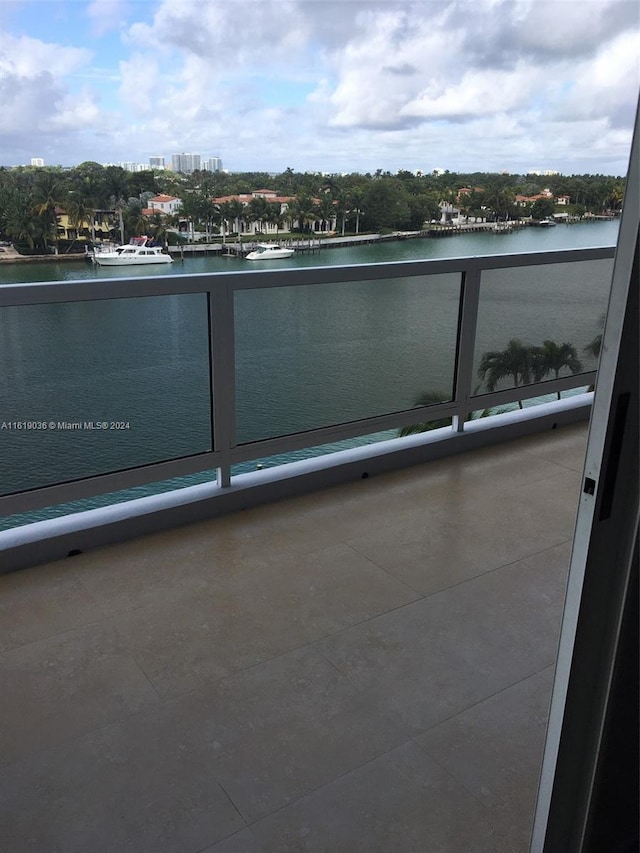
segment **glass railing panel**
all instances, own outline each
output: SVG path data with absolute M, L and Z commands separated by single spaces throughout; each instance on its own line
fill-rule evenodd
M 71 501 L 11 515 L 0 517 L 0 532 L 20 527 L 37 522 L 50 520 L 104 507 L 110 507 L 139 499 L 163 494 L 199 485 L 216 483 L 217 473 L 216 469 L 209 469 L 200 472 L 148 483 L 142 485 Z
M 264 457 L 258 457 L 253 460 L 232 465 L 231 472 L 233 476 L 271 468 L 290 463 L 332 454 L 337 452 L 359 448 L 396 438 L 400 435 L 400 429 L 390 429 L 381 432 L 339 440 L 325 444 L 312 446 Z
M 474 360 L 474 391 L 479 394 L 596 370 L 599 350 L 598 343 L 603 327 L 613 268 L 613 259 L 490 270 L 482 272 Z
M 449 274 L 238 291 L 235 295 L 236 387 L 236 424 L 238 444 L 410 409 L 422 397 L 443 401 L 452 399 L 460 290 L 460 274 Z
M 212 450 L 207 294 L 176 295 L 7 307 L 0 310 L 0 492 L 2 495 Z

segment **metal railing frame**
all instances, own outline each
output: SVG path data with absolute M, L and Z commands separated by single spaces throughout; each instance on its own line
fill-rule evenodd
M 301 268 L 243 272 L 196 274 L 142 278 L 0 285 L 0 307 L 197 293 L 207 294 L 210 353 L 210 382 L 213 450 L 196 454 L 0 496 L 0 513 L 11 515 L 217 468 L 217 484 L 222 490 L 230 486 L 233 464 L 398 428 L 420 421 L 452 418 L 452 435 L 463 432 L 468 413 L 595 383 L 595 371 L 478 395 L 473 394 L 473 364 L 478 313 L 483 273 L 490 270 L 613 259 L 615 248 L 606 247 L 494 256 L 478 256 L 441 260 L 424 260 L 351 266 Z M 449 402 L 419 407 L 238 445 L 235 433 L 235 398 L 234 293 L 249 289 L 373 281 L 448 273 L 461 275 L 461 284 L 453 398 Z

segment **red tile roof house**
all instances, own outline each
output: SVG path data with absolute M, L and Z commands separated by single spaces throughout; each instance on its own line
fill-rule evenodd
M 250 193 L 245 193 L 215 198 L 212 200 L 217 204 L 222 204 L 237 200 L 246 208 L 254 198 L 264 198 L 267 202 L 280 205 L 280 212 L 284 219 L 280 224 L 269 222 L 250 222 L 241 216 L 234 219 L 230 224 L 231 230 L 241 234 L 253 235 L 262 233 L 275 234 L 282 230 L 289 231 L 296 225 L 300 227 L 301 223 L 286 216 L 289 204 L 295 200 L 295 196 L 279 196 L 274 189 L 256 189 Z M 328 231 L 335 231 L 337 217 L 334 215 L 328 223 Z M 319 220 L 311 224 L 314 231 L 320 231 L 323 223 Z M 314 204 L 320 203 L 320 199 L 313 198 Z
M 149 199 L 147 209 L 152 211 L 155 214 L 156 212 L 167 215 L 174 215 L 181 203 L 181 199 L 176 197 L 164 194 L 161 194 Z
M 529 204 L 531 204 L 540 199 L 547 199 L 552 198 L 552 194 L 551 195 L 547 190 L 532 196 L 528 196 L 517 194 L 516 195 L 514 200 L 516 205 L 523 207 Z

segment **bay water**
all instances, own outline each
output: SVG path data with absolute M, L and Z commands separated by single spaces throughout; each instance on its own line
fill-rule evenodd
M 0 490 L 1 494 L 211 450 L 211 404 L 209 390 L 206 296 L 199 294 L 15 307 L 0 309 L 0 425 L 35 423 L 41 428 L 0 428 Z M 460 282 L 458 274 L 392 280 L 240 291 L 235 299 L 237 441 L 241 443 L 409 408 L 426 392 L 446 399 L 452 392 Z M 2 264 L 0 283 L 79 280 L 372 263 L 432 258 L 447 258 L 615 245 L 619 221 L 600 221 L 499 233 L 473 233 L 322 250 L 277 261 L 251 263 L 242 259 L 212 256 L 188 258 L 150 271 L 148 267 L 101 268 L 84 262 Z M 613 261 L 496 271 L 483 275 L 475 368 L 484 351 L 503 348 L 512 337 L 534 345 L 549 339 L 574 344 L 587 370 L 595 366 L 583 350 L 598 332 L 607 301 Z M 334 449 L 329 446 L 246 463 L 240 471 Z M 3 527 L 68 511 L 67 507 L 4 520 Z M 123 498 L 109 496 L 77 504 L 76 509 Z M 210 479 L 211 472 L 178 481 L 181 485 Z M 129 496 L 153 493 L 155 486 L 129 491 Z

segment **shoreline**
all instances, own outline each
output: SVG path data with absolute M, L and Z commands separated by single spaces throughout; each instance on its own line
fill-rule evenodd
M 540 227 L 530 221 L 511 221 L 504 223 L 435 224 L 430 228 L 417 231 L 399 231 L 388 234 L 360 234 L 344 236 L 296 238 L 286 237 L 276 242 L 306 251 L 315 251 L 325 248 L 335 248 L 411 239 L 431 239 L 477 232 L 497 233 L 502 234 L 529 227 Z M 91 259 L 87 252 L 75 253 L 36 255 L 21 255 L 12 247 L 2 247 L 0 254 L 0 266 L 12 263 L 52 263 L 78 261 L 85 262 Z M 222 252 L 225 248 L 238 247 L 243 253 L 259 243 L 259 235 L 252 235 L 252 240 L 230 243 L 206 243 L 200 242 L 169 246 L 169 253 L 179 255 L 212 252 Z M 597 216 L 560 222 L 556 225 L 568 225 L 587 222 L 597 222 L 616 219 L 616 216 Z

